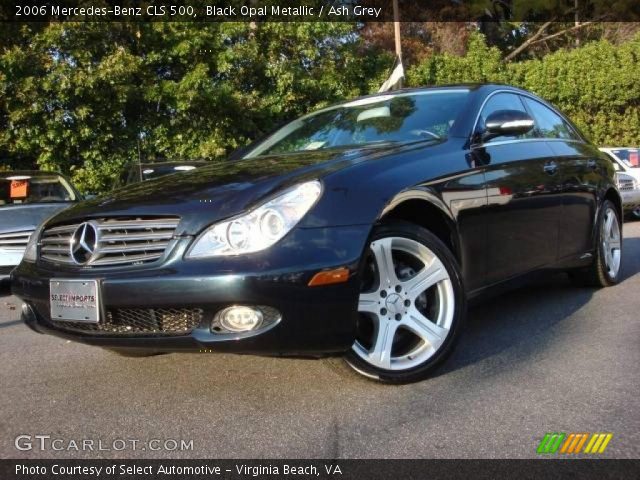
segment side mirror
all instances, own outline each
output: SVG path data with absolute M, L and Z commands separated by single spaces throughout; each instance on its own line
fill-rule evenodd
M 482 137 L 482 141 L 487 141 L 494 138 L 502 136 L 516 136 L 525 134 L 531 130 L 535 124 L 534 120 L 525 112 L 514 110 L 498 110 L 489 115 L 485 122 L 485 131 Z

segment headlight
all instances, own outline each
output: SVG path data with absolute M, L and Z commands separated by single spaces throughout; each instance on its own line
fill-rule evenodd
M 302 218 L 311 208 L 319 198 L 322 188 L 319 181 L 310 181 L 290 188 L 271 200 L 249 212 L 237 218 L 211 226 L 198 237 L 187 253 L 187 258 L 200 258 L 204 257 L 238 255 L 260 251 L 270 247 L 286 235 Z
M 31 262 L 35 262 L 37 257 L 37 246 L 38 240 L 41 234 L 47 219 L 38 226 L 31 235 L 27 244 L 24 251 L 23 260 Z

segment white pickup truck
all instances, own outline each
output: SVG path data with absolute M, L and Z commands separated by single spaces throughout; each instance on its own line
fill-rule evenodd
M 618 187 L 622 196 L 623 208 L 625 213 L 629 213 L 636 218 L 640 219 L 640 148 L 616 147 L 599 148 L 611 157 L 614 167 L 617 172 L 616 176 Z

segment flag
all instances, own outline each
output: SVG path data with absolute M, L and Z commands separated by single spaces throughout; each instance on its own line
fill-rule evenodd
M 380 93 L 396 89 L 401 88 L 404 77 L 404 70 L 402 62 L 400 58 L 396 57 L 392 71 L 389 77 L 383 84 L 377 92 Z

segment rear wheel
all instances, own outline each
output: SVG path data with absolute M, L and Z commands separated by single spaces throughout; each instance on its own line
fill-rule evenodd
M 603 204 L 598 218 L 597 231 L 597 244 L 594 261 L 588 268 L 571 273 L 571 277 L 575 283 L 585 286 L 606 287 L 616 284 L 619 280 L 622 256 L 622 231 L 620 219 L 613 203 L 606 199 Z
M 407 383 L 425 379 L 451 350 L 456 339 L 465 314 L 465 304 L 464 293 L 456 260 L 444 244 L 435 236 L 426 230 L 411 224 L 400 222 L 381 226 L 375 230 L 364 258 L 361 291 L 358 308 L 359 318 L 357 339 L 346 357 L 347 363 L 358 372 L 368 377 L 391 383 Z
M 632 210 L 632 217 L 636 219 L 640 219 L 640 207 L 637 207 Z

